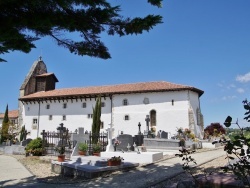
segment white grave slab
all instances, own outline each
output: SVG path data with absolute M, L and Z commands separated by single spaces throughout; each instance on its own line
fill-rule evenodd
M 210 142 L 202 142 L 202 148 L 216 148 L 220 146 L 222 145 L 219 143 L 213 144 Z
M 122 157 L 124 160 L 124 162 L 141 163 L 152 163 L 157 161 L 163 158 L 163 152 L 142 152 L 139 154 L 136 152 L 124 152 L 124 153 L 117 151 L 119 152 L 101 152 L 100 156 L 103 157 L 112 158 L 110 157 L 118 156 Z

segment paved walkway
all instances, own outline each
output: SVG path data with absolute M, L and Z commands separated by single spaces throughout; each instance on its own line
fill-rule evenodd
M 0 185 L 7 187 L 51 187 L 55 188 L 78 187 L 97 187 L 108 188 L 112 187 L 133 188 L 131 187 L 140 188 L 145 188 L 167 179 L 173 177 L 182 172 L 182 163 L 181 158 L 173 158 L 149 165 L 143 167 L 139 167 L 135 169 L 125 172 L 118 172 L 114 175 L 103 177 L 98 178 L 92 181 L 88 181 L 83 183 L 69 184 L 52 184 L 40 183 L 36 182 L 34 178 L 30 172 L 25 168 L 15 159 L 9 156 L 0 155 Z M 202 164 L 217 158 L 226 154 L 222 149 L 217 149 L 215 150 L 198 153 L 193 154 L 194 159 L 195 158 L 198 165 Z
M 3 187 L 21 184 L 25 183 L 26 185 L 35 183 L 36 182 L 35 178 L 23 165 L 14 158 L 10 156 L 0 155 L 0 187 L 4 186 Z

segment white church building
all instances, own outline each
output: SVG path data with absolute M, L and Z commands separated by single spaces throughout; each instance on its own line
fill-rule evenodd
M 101 132 L 106 130 L 111 125 L 114 129 L 114 137 L 121 133 L 134 135 L 138 134 L 138 124 L 141 123 L 141 132 L 147 129 L 145 119 L 147 116 L 150 118 L 149 127 L 150 130 L 153 126 L 156 131 L 163 130 L 170 133 L 170 135 L 175 135 L 178 127 L 188 128 L 199 138 L 203 138 L 203 118 L 200 107 L 200 97 L 205 92 L 194 87 L 166 82 L 167 81 L 148 82 L 112 85 L 76 88 L 56 89 L 57 77 L 52 73 L 48 73 L 45 63 L 40 59 L 34 62 L 20 89 L 19 108 L 19 125 L 24 126 L 30 134 L 28 137 L 33 138 L 39 137 L 42 130 L 49 131 L 55 131 L 59 124 L 63 123 L 70 131 L 74 131 L 80 127 L 84 127 L 84 130 L 91 131 L 93 107 L 95 106 L 96 99 L 100 94 L 102 101 L 101 128 Z

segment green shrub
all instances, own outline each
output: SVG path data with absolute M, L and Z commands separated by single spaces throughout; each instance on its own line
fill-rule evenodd
M 88 144 L 84 143 L 79 143 L 78 147 L 79 151 L 87 151 L 88 147 Z
M 97 153 L 100 152 L 101 152 L 101 146 L 98 142 L 98 144 L 94 144 L 93 147 L 93 152 Z
M 25 149 L 27 153 L 30 153 L 36 156 L 38 156 L 42 155 L 43 151 L 42 143 L 42 139 L 40 138 L 35 138 L 37 139 L 32 140 L 26 147 Z

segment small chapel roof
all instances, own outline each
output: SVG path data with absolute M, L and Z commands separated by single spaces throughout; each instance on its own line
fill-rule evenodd
M 47 77 L 51 76 L 56 80 L 54 81 L 58 82 L 58 80 L 54 73 L 43 73 L 45 74 L 36 75 L 36 77 Z
M 86 87 L 74 88 L 56 89 L 54 90 L 37 92 L 32 94 L 21 97 L 19 100 L 23 101 L 38 100 L 45 99 L 45 100 L 65 98 L 69 98 L 73 99 L 82 98 L 94 97 L 100 94 L 103 96 L 109 96 L 113 94 L 120 94 L 137 93 L 160 92 L 167 91 L 171 91 L 190 90 L 198 93 L 200 97 L 204 93 L 205 92 L 201 90 L 191 86 L 176 84 L 164 81 L 159 81 L 157 82 L 144 82 L 138 83 L 122 84 L 114 85 L 96 86 Z

